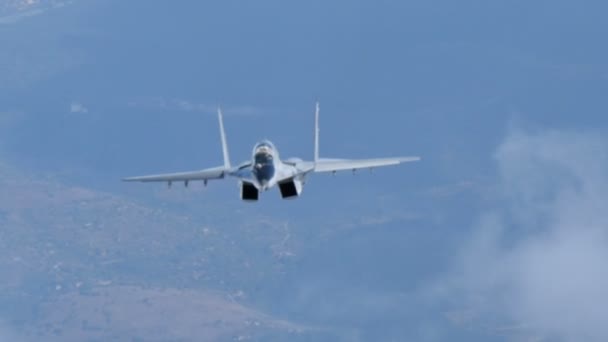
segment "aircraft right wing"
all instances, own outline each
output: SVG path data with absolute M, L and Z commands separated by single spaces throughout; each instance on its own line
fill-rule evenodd
M 301 173 L 318 172 L 334 172 L 344 170 L 350 170 L 354 171 L 360 169 L 379 167 L 401 164 L 401 163 L 419 161 L 420 157 L 415 156 L 405 157 L 384 158 L 366 159 L 335 159 L 319 158 L 319 119 L 320 107 L 318 101 L 316 104 L 314 126 L 315 124 L 314 137 L 314 157 L 313 161 L 302 161 L 295 164 Z
M 401 164 L 399 163 L 419 161 L 420 157 L 398 157 L 394 158 L 361 159 L 320 159 L 315 162 L 313 172 L 332 172 L 344 170 L 354 170 L 368 168 L 380 167 Z
M 224 166 L 219 166 L 221 167 L 210 168 L 198 171 L 194 171 L 174 173 L 140 176 L 125 178 L 122 181 L 133 182 L 163 182 L 182 181 L 207 180 L 224 178 L 228 171 Z

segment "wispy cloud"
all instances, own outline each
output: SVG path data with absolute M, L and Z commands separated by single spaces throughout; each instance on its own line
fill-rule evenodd
M 151 97 L 146 98 L 141 98 L 133 100 L 128 103 L 129 107 L 153 110 L 159 110 L 187 112 L 216 113 L 219 105 L 222 109 L 227 115 L 250 116 L 256 116 L 261 114 L 262 110 L 253 106 L 244 105 L 216 104 L 204 103 L 191 100 L 175 98 Z
M 60 8 L 72 3 L 74 1 L 48 0 L 13 0 L 4 2 L 0 1 L 0 25 L 14 24 L 26 18 L 36 16 L 55 8 Z
M 514 130 L 498 149 L 495 155 L 499 170 L 504 205 L 480 215 L 469 244 L 464 247 L 450 277 L 441 286 L 451 298 L 467 298 L 467 305 L 473 309 L 478 318 L 490 316 L 510 323 L 531 334 L 552 340 L 577 341 L 608 341 L 608 327 L 605 323 L 608 312 L 608 208 L 608 139 L 590 134 L 557 132 L 530 133 Z
M 18 22 L 23 19 L 41 14 L 45 12 L 44 10 L 40 9 L 32 9 L 34 10 L 30 10 L 16 13 L 13 14 L 0 17 L 0 25 L 4 25 L 13 24 Z
M 88 108 L 81 103 L 77 102 L 72 102 L 70 105 L 70 113 L 79 113 L 84 114 L 89 112 Z

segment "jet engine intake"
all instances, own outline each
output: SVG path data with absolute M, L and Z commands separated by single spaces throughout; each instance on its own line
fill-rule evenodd
M 257 201 L 259 197 L 259 192 L 258 190 L 253 184 L 245 182 L 241 182 L 241 199 L 245 201 Z
M 278 185 L 283 199 L 288 199 L 295 198 L 301 194 L 303 186 L 303 181 L 296 179 L 289 179 L 289 180 L 281 182 Z

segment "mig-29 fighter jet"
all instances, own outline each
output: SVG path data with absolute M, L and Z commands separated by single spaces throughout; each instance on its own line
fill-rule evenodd
M 285 199 L 294 198 L 300 195 L 306 178 L 309 174 L 323 172 L 334 172 L 344 170 L 371 169 L 377 167 L 395 165 L 406 162 L 419 161 L 419 157 L 405 157 L 362 159 L 328 159 L 319 157 L 319 105 L 317 102 L 315 113 L 314 158 L 311 162 L 297 158 L 281 159 L 277 149 L 269 140 L 263 140 L 254 146 L 251 160 L 242 163 L 237 166 L 232 166 L 229 156 L 221 109 L 218 108 L 218 116 L 222 147 L 223 151 L 224 165 L 216 167 L 195 171 L 133 177 L 122 179 L 126 181 L 153 182 L 166 182 L 170 187 L 173 182 L 183 182 L 186 188 L 190 181 L 203 181 L 206 185 L 209 180 L 226 178 L 230 177 L 235 178 L 240 182 L 240 195 L 242 200 L 251 201 L 257 201 L 260 193 L 278 185 L 281 196 Z

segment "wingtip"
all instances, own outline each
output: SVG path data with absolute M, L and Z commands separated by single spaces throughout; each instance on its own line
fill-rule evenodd
M 413 162 L 420 161 L 422 158 L 418 156 L 412 156 L 410 157 L 405 157 L 399 158 L 399 161 L 402 162 Z

